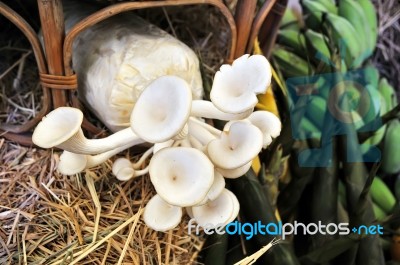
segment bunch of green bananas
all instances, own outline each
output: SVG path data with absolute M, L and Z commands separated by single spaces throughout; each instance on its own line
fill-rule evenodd
M 295 77 L 309 77 L 313 86 L 311 95 L 305 107 L 304 115 L 300 122 L 298 133 L 306 138 L 319 138 L 324 125 L 325 114 L 332 99 L 332 93 L 337 84 L 332 76 L 337 72 L 345 76 L 344 84 L 347 101 L 356 131 L 373 122 L 378 118 L 391 110 L 398 104 L 394 89 L 385 78 L 380 78 L 378 70 L 368 62 L 376 46 L 378 32 L 376 11 L 371 0 L 301 0 L 303 16 L 296 15 L 293 10 L 287 9 L 283 17 L 277 40 L 277 44 L 273 51 L 273 61 L 285 80 Z M 361 145 L 361 150 L 366 156 L 373 146 L 379 145 L 382 141 L 382 170 L 386 173 L 392 174 L 400 171 L 400 157 L 397 153 L 400 148 L 400 122 L 394 121 L 375 130 L 372 136 Z M 292 95 L 293 103 L 297 95 Z
M 282 71 L 294 76 L 298 75 L 311 74 L 315 71 L 321 70 L 325 71 L 330 69 L 332 57 L 335 53 L 343 59 L 342 70 L 355 69 L 361 66 L 372 54 L 376 47 L 378 32 L 377 17 L 375 9 L 370 0 L 339 0 L 337 6 L 334 0 L 301 0 L 303 12 L 304 21 L 300 21 L 294 14 L 292 10 L 288 10 L 283 17 L 278 39 L 279 46 L 274 50 L 274 56 L 279 63 L 282 63 Z M 311 61 L 316 69 L 308 66 L 308 61 Z

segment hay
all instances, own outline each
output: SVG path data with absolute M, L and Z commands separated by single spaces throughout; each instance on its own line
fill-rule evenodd
M 377 7 L 379 18 L 379 35 L 377 47 L 374 57 L 374 63 L 378 68 L 381 74 L 386 77 L 391 84 L 396 88 L 398 97 L 400 100 L 400 74 L 399 76 L 400 68 L 400 2 L 396 0 L 375 0 L 375 6 Z
M 203 239 L 187 234 L 186 219 L 175 229 L 166 233 L 156 232 L 146 227 L 141 219 L 141 215 L 147 202 L 155 193 L 147 175 L 127 182 L 120 182 L 111 175 L 111 163 L 106 163 L 94 169 L 70 177 L 61 175 L 55 170 L 60 154 L 49 151 L 21 147 L 0 139 L 0 225 L 0 264 L 152 264 L 189 264 L 201 248 Z

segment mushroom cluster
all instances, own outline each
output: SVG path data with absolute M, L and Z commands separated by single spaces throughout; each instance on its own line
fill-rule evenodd
M 211 101 L 193 100 L 189 86 L 183 79 L 175 76 L 163 76 L 152 82 L 140 95 L 130 116 L 130 127 L 119 131 L 103 139 L 87 139 L 82 132 L 81 126 L 83 115 L 79 109 L 67 107 L 57 108 L 46 116 L 38 125 L 33 134 L 33 141 L 36 145 L 46 148 L 57 147 L 63 149 L 57 169 L 63 174 L 71 175 L 99 164 L 129 147 L 146 142 L 153 144 L 135 164 L 125 158 L 118 158 L 113 165 L 112 172 L 119 180 L 124 181 L 148 173 L 157 193 L 147 204 L 144 214 L 144 222 L 154 230 L 165 231 L 173 228 L 180 223 L 184 209 L 201 226 L 210 225 L 226 225 L 237 217 L 239 210 L 239 204 L 235 195 L 225 188 L 225 178 L 236 178 L 242 176 L 251 166 L 252 161 L 262 149 L 267 147 L 280 133 L 281 127 L 280 120 L 272 113 L 265 111 L 253 111 L 257 101 L 257 94 L 265 93 L 271 82 L 271 70 L 268 60 L 260 55 L 244 55 L 234 61 L 232 65 L 222 65 L 215 76 L 210 95 Z M 205 119 L 215 119 L 228 121 L 221 131 L 208 123 Z

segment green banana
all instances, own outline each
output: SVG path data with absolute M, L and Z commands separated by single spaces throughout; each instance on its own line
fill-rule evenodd
M 376 220 L 380 221 L 384 220 L 387 216 L 387 215 L 384 210 L 381 209 L 377 204 L 373 203 L 373 210 Z
M 386 111 L 390 111 L 391 110 L 398 104 L 395 90 L 394 89 L 388 82 L 386 78 L 382 78 L 379 82 L 379 84 L 378 89 L 381 94 L 383 97 L 386 104 Z M 383 114 L 385 113 L 380 113 Z
M 286 50 L 281 47 L 277 46 L 278 47 L 275 47 L 272 53 L 273 57 L 277 62 L 280 67 L 281 72 L 287 77 L 302 76 L 307 76 L 313 73 L 313 69 L 310 68 L 309 64 L 305 60 L 293 53 Z
M 305 15 L 305 22 L 308 28 L 310 28 L 314 30 L 318 30 L 321 27 L 323 19 L 322 18 L 324 13 L 330 13 L 330 12 L 327 7 L 317 1 L 313 0 L 305 0 L 301 2 L 304 15 Z
M 388 125 L 384 125 L 376 131 L 374 133 L 364 144 L 371 146 L 373 145 L 377 145 L 383 140 L 386 130 L 386 126 Z M 382 95 L 379 95 L 381 102 L 380 115 L 381 115 L 387 112 L 387 108 L 386 103 Z
M 288 50 L 292 51 L 298 55 L 305 54 L 305 39 L 303 35 L 297 30 L 287 29 L 280 29 L 278 33 L 278 40 L 277 38 L 278 43 L 283 45 L 287 47 L 289 49 Z
M 283 29 L 287 29 L 300 30 L 299 22 L 298 18 L 295 13 L 293 9 L 289 8 L 288 7 L 285 11 L 280 24 L 280 28 Z
M 366 82 L 368 84 L 374 87 L 374 88 L 378 88 L 379 80 L 379 73 L 378 69 L 375 66 L 371 65 L 366 66 L 368 67 L 363 68 L 364 78 L 364 79 Z
M 366 21 L 369 28 L 370 36 L 368 42 L 368 46 L 370 51 L 372 52 L 375 50 L 377 42 L 378 36 L 378 22 L 377 13 L 375 8 L 371 0 L 356 0 L 362 8 L 366 18 L 368 19 Z
M 383 171 L 389 174 L 393 174 L 400 171 L 400 151 L 399 153 L 400 147 L 400 120 L 393 120 L 388 124 L 384 140 L 383 147 L 382 165 L 381 167 Z
M 378 206 L 385 212 L 389 214 L 393 209 L 396 203 L 396 199 L 391 191 L 382 179 L 377 176 L 375 176 L 375 177 L 370 188 L 370 194 L 372 199 L 376 204 Z
M 360 94 L 360 100 L 358 109 L 359 113 L 362 117 L 365 124 L 367 124 L 371 122 L 377 118 L 380 114 L 382 109 L 385 110 L 387 106 L 382 106 L 382 101 L 381 96 L 379 92 L 376 88 L 371 85 L 366 85 L 364 89 L 365 89 L 368 94 L 369 95 L 361 96 Z
M 331 54 L 328 46 L 327 45 L 328 41 L 327 37 L 322 34 L 312 30 L 311 29 L 307 29 L 304 33 L 309 55 L 311 55 L 311 59 L 314 61 L 318 62 L 323 61 L 326 65 L 330 65 L 331 63 Z
M 318 138 L 318 140 L 321 136 L 321 130 L 316 127 L 313 123 L 314 122 L 310 121 L 307 117 L 302 117 L 300 123 L 300 132 L 303 133 L 306 138 Z
M 332 14 L 326 14 L 326 19 L 324 25 L 326 25 L 325 30 L 329 37 L 331 33 L 332 35 L 333 41 L 344 59 L 348 69 L 353 68 L 360 66 L 357 60 L 360 56 L 362 52 L 360 41 L 357 36 L 356 31 L 350 22 L 348 22 L 345 18 Z
M 314 90 L 316 90 L 312 93 L 320 96 L 326 100 L 328 100 L 331 86 L 330 82 L 329 82 L 322 76 L 316 80 L 316 81 L 314 85 Z M 316 93 L 317 92 L 319 93 Z
M 338 7 L 336 5 L 334 0 L 315 0 L 315 2 L 317 2 L 325 7 L 329 12 L 329 13 L 338 14 Z
M 325 117 L 325 113 L 327 109 L 327 103 L 325 99 L 319 96 L 313 95 L 311 98 L 311 100 L 307 106 L 306 111 L 306 117 L 308 117 L 315 125 L 319 130 L 323 128 L 324 119 Z
M 356 58 L 355 65 L 361 65 L 364 60 L 372 55 L 373 50 L 372 52 L 369 48 L 370 32 L 366 15 L 363 9 L 360 4 L 353 0 L 340 0 L 339 3 L 339 15 L 349 21 L 352 25 L 354 27 L 357 38 L 360 40 L 360 48 L 362 52 L 358 58 Z

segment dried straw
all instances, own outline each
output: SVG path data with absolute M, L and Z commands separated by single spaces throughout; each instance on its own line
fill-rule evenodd
M 377 49 L 374 58 L 374 63 L 380 71 L 396 89 L 398 93 L 398 97 L 400 100 L 400 75 L 398 74 L 400 71 L 400 2 L 397 0 L 374 0 L 379 16 L 379 35 Z
M 202 238 L 187 234 L 186 219 L 175 229 L 166 233 L 156 232 L 146 227 L 141 218 L 146 203 L 155 193 L 148 176 L 144 176 L 127 182 L 121 182 L 111 175 L 111 163 L 108 162 L 92 170 L 69 177 L 60 174 L 55 170 L 59 159 L 59 153 L 48 151 L 21 147 L 0 138 L 0 264 L 141 264 L 189 264 L 204 243 Z

